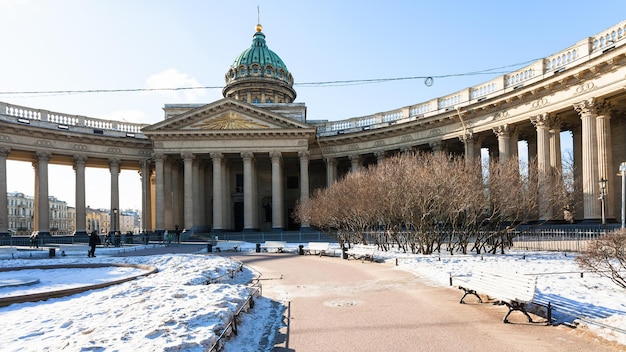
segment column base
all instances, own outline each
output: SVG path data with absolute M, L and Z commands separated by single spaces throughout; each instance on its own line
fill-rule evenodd
M 76 243 L 88 243 L 89 241 L 89 234 L 85 231 L 76 231 L 74 235 L 73 241 Z

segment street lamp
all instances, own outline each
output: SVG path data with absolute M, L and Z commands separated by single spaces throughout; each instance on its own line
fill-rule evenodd
M 621 227 L 622 229 L 626 228 L 626 162 L 622 162 L 620 165 L 619 169 L 622 179 L 622 190 L 621 215 Z
M 602 225 L 606 225 L 605 209 L 606 189 L 607 180 L 604 178 L 602 178 L 598 181 L 601 189 L 601 193 L 599 198 L 601 201 L 601 207 Z

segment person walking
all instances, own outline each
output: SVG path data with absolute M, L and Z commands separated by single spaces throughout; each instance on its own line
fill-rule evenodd
M 89 239 L 89 243 L 90 249 L 88 252 L 88 257 L 95 257 L 95 250 L 97 245 L 101 243 L 100 237 L 98 235 L 96 231 L 93 231 L 90 236 Z

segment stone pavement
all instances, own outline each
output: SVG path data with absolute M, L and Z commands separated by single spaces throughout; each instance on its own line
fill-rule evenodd
M 486 352 L 507 351 L 626 351 L 626 347 L 601 340 L 585 329 L 574 329 L 564 326 L 546 326 L 543 318 L 534 316 L 535 323 L 528 323 L 522 314 L 513 313 L 510 318 L 511 324 L 501 322 L 507 307 L 487 304 L 458 304 L 463 292 L 455 288 L 426 286 L 416 275 L 398 269 L 392 265 L 340 259 L 336 257 L 302 256 L 291 253 L 228 253 L 245 264 L 260 271 L 263 295 L 284 303 L 288 308 L 285 314 L 287 327 L 283 329 L 281 341 L 276 345 L 274 351 L 316 352 L 321 351 L 482 351 Z

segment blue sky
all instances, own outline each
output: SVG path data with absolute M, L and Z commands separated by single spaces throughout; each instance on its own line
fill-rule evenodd
M 319 1 L 258 1 L 64 0 L 46 1 L 24 0 L 0 0 L 2 53 L 0 63 L 0 101 L 64 113 L 152 124 L 163 119 L 162 106 L 169 103 L 208 103 L 221 98 L 225 72 L 237 56 L 250 45 L 260 6 L 260 19 L 269 47 L 283 59 L 296 81 L 297 101 L 306 103 L 310 120 L 337 120 L 372 114 L 422 102 L 478 84 L 557 52 L 624 20 L 626 1 L 577 4 L 570 1 L 377 1 L 365 2 Z M 184 91 L 60 94 L 4 94 L 8 92 L 191 87 L 219 87 L 215 89 Z M 24 163 L 10 163 L 8 190 L 32 194 L 32 167 Z M 376 84 L 306 87 L 297 84 L 315 82 L 435 76 L 433 87 L 424 86 L 423 79 L 403 80 Z M 137 173 L 122 171 L 121 187 L 130 187 L 120 201 L 123 208 L 141 206 L 136 190 L 139 179 Z M 91 185 L 87 182 L 87 205 L 109 208 L 109 194 L 96 191 L 101 180 Z M 51 179 L 50 193 L 74 205 L 73 187 Z M 74 177 L 70 167 L 53 168 L 53 174 L 65 179 Z M 88 178 L 108 178 L 107 170 L 88 170 Z M 486 70 L 489 74 L 468 74 Z

